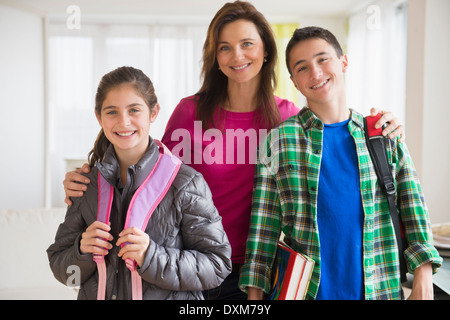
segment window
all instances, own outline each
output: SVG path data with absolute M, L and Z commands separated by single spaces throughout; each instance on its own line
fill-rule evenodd
M 404 125 L 405 121 L 406 53 L 407 28 L 406 21 L 407 13 L 406 4 L 401 1 L 379 0 L 363 10 L 353 15 L 349 19 L 348 48 L 349 68 L 346 75 L 347 89 L 347 102 L 349 106 L 365 115 L 369 113 L 371 107 L 376 107 L 394 112 Z
M 157 139 L 161 139 L 167 122 L 173 110 L 182 98 L 197 92 L 200 87 L 200 76 L 202 48 L 207 26 L 198 26 L 170 25 L 166 26 L 128 25 L 83 25 L 80 30 L 68 30 L 65 25 L 49 25 L 48 36 L 48 68 L 50 127 L 50 143 L 52 206 L 63 206 L 64 191 L 61 185 L 66 171 L 72 169 L 74 165 L 86 162 L 88 153 L 92 148 L 100 128 L 95 117 L 94 111 L 96 87 L 104 74 L 118 67 L 127 65 L 139 68 L 150 77 L 154 84 L 161 108 L 160 114 L 150 130 L 151 135 Z

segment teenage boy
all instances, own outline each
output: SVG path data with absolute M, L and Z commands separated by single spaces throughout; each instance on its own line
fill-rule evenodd
M 269 291 L 272 266 L 281 230 L 285 235 L 285 239 L 294 249 L 307 255 L 316 261 L 306 299 L 404 299 L 400 281 L 399 258 L 394 230 L 386 197 L 382 193 L 365 141 L 362 115 L 347 107 L 345 91 L 344 75 L 349 63 L 334 35 L 319 27 L 308 27 L 296 30 L 287 47 L 286 60 L 294 85 L 307 98 L 307 106 L 300 111 L 298 115 L 290 118 L 269 134 L 261 146 L 271 155 L 260 160 L 256 166 L 252 216 L 245 263 L 242 269 L 240 283 L 241 289 L 248 292 L 250 299 L 260 299 Z M 428 212 L 417 176 L 405 144 L 397 140 L 389 140 L 389 158 L 395 178 L 399 210 L 409 245 L 404 252 L 409 273 L 414 273 L 414 278 L 411 299 L 433 299 L 432 274 L 440 267 L 442 260 L 433 246 Z

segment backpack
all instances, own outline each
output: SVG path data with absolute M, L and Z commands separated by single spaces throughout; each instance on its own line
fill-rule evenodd
M 164 197 L 176 176 L 181 165 L 181 161 L 170 153 L 164 145 L 158 141 L 154 140 L 158 146 L 159 152 L 159 157 L 157 162 L 142 184 L 137 190 L 131 199 L 127 213 L 124 228 L 135 227 L 145 230 L 148 222 L 153 212 Z M 114 187 L 108 183 L 99 170 L 98 175 L 98 205 L 97 220 L 105 223 L 109 222 L 114 192 Z M 96 262 L 99 276 L 99 281 L 97 297 L 98 300 L 104 300 L 106 289 L 106 266 L 103 255 L 93 255 L 93 260 Z M 126 265 L 131 272 L 132 288 L 132 296 L 133 300 L 142 300 L 142 281 L 136 269 L 137 263 L 134 261 L 127 261 Z
M 386 148 L 387 146 L 387 139 L 382 134 L 382 128 L 375 129 L 375 124 L 381 116 L 379 113 L 377 116 L 369 116 L 364 118 L 364 127 L 367 146 L 373 162 L 377 176 L 383 192 L 386 195 L 389 206 L 391 218 L 394 226 L 399 253 L 401 282 L 403 283 L 407 281 L 406 276 L 407 272 L 406 261 L 403 252 L 407 246 L 407 242 L 399 213 L 395 202 L 396 196 L 396 187 L 389 162 L 388 161 Z

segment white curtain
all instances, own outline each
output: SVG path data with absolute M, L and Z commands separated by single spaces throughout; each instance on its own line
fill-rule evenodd
M 162 137 L 166 124 L 173 110 L 181 98 L 194 94 L 200 88 L 200 76 L 202 48 L 208 25 L 135 25 L 83 24 L 80 30 L 70 30 L 63 24 L 49 24 L 48 31 L 47 59 L 48 63 L 48 88 L 51 171 L 52 206 L 63 206 L 64 192 L 61 184 L 67 171 L 67 159 L 86 161 L 88 153 L 91 149 L 100 128 L 94 114 L 94 99 L 97 85 L 104 74 L 120 66 L 132 66 L 140 69 L 150 77 L 154 84 L 161 108 L 157 121 L 151 127 L 150 134 L 158 140 Z
M 370 6 L 361 11 L 349 17 L 348 48 L 349 67 L 346 76 L 348 106 L 366 115 L 369 113 L 371 107 L 376 107 L 394 112 L 405 125 L 406 52 L 407 28 L 406 22 L 407 16 L 406 1 L 379 0 L 373 2 Z

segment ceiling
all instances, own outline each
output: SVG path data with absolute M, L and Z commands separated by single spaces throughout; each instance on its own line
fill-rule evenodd
M 146 15 L 185 16 L 187 15 L 208 17 L 210 19 L 221 6 L 228 1 L 224 0 L 37 0 L 0 0 L 1 3 L 20 9 L 34 12 L 46 16 L 62 16 L 67 15 L 66 10 L 71 5 L 77 5 L 80 9 L 82 15 L 125 15 L 129 14 L 134 15 Z M 354 10 L 367 5 L 374 0 L 250 0 L 260 12 L 261 12 L 268 18 L 272 17 L 276 18 L 289 17 L 306 17 L 310 16 L 319 17 L 340 17 L 345 16 Z

